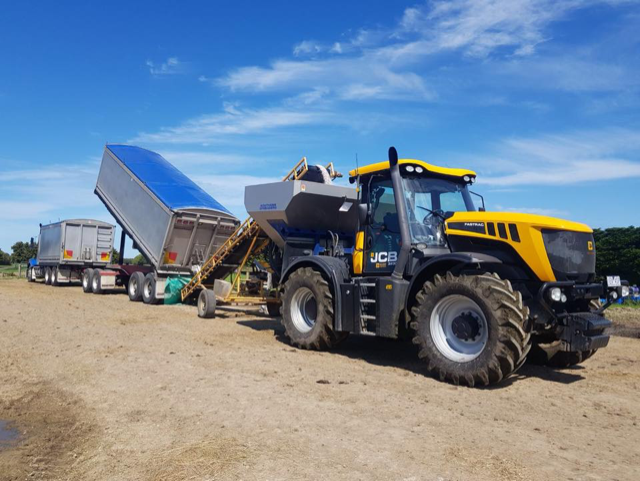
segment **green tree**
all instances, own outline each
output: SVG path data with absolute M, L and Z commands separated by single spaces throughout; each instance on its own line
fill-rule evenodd
M 10 265 L 11 263 L 11 258 L 10 254 L 6 253 L 0 249 L 0 265 Z
M 147 264 L 147 262 L 143 255 L 141 254 L 139 254 L 133 259 L 132 264 L 137 265 L 143 265 Z
M 614 275 L 618 275 L 623 279 L 634 285 L 640 284 L 640 227 L 632 227 L 620 228 L 594 229 L 594 236 L 596 243 L 596 270 L 599 276 Z
M 22 263 L 26 262 L 30 259 L 36 257 L 37 253 L 37 243 L 32 244 L 28 242 L 17 241 L 12 247 L 12 251 L 11 260 L 14 263 Z
M 119 252 L 117 249 L 113 248 L 112 247 L 111 256 L 111 263 L 115 263 L 114 264 L 119 262 Z

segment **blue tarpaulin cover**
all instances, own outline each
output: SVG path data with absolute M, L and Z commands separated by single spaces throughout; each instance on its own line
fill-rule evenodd
M 228 210 L 160 155 L 154 152 L 139 147 L 128 145 L 107 145 L 106 148 L 111 151 L 114 155 L 168 207 L 173 210 L 188 208 L 202 208 L 211 209 L 231 214 Z

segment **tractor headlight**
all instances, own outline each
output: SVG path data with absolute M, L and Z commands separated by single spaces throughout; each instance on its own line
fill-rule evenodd
M 629 297 L 630 293 L 630 289 L 629 286 L 622 286 L 621 289 L 621 293 L 623 298 Z
M 562 299 L 563 294 L 561 289 L 557 287 L 554 287 L 548 291 L 550 299 L 555 302 L 560 302 Z
M 414 172 L 414 167 L 410 165 L 409 165 L 407 166 L 406 166 L 405 170 L 410 173 Z
M 418 166 L 419 167 L 415 167 L 417 168 L 415 169 L 417 173 L 421 173 L 425 170 L 422 167 Z

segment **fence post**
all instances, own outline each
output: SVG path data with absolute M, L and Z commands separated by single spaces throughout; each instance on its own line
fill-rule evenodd
M 18 270 L 18 276 L 20 279 L 21 275 L 22 265 L 20 264 L 19 263 Z

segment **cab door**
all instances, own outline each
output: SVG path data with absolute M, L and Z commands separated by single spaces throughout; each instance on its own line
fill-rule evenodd
M 394 270 L 400 250 L 401 236 L 393 188 L 390 178 L 374 177 L 368 185 L 367 193 L 371 208 L 368 225 L 364 228 L 364 264 L 363 268 L 364 274 L 389 274 Z

